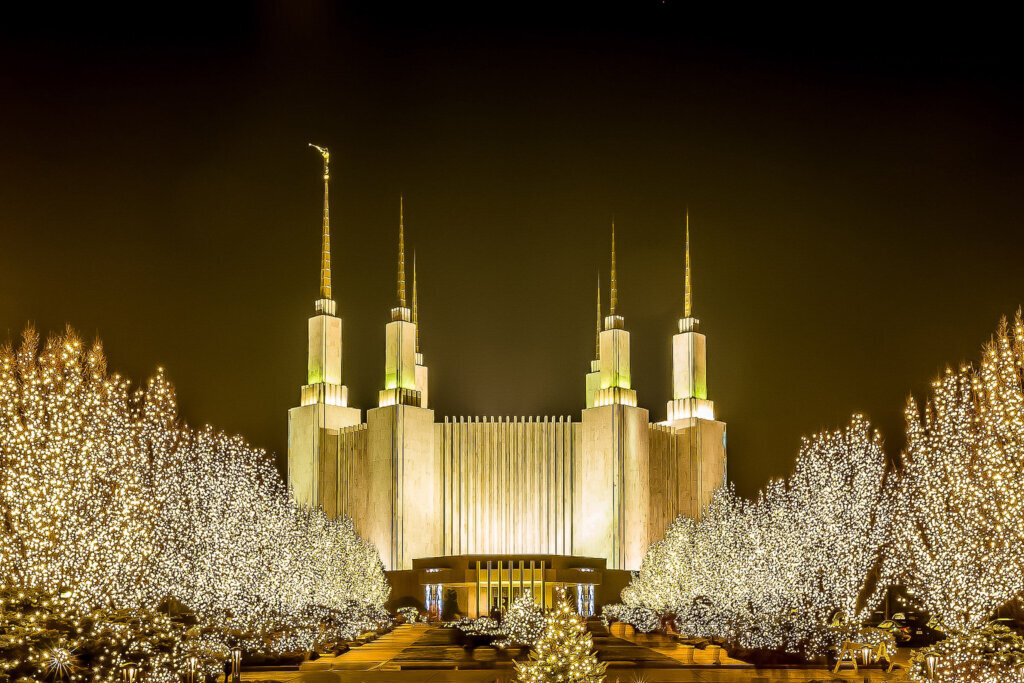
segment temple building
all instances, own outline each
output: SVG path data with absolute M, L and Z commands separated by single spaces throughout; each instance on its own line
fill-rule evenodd
M 607 315 L 602 315 L 599 285 L 594 356 L 582 384 L 586 391 L 579 416 L 463 416 L 438 418 L 429 406 L 428 371 L 419 341 L 415 262 L 407 288 L 403 205 L 400 201 L 396 299 L 385 328 L 383 376 L 376 406 L 363 411 L 350 405 L 343 377 L 342 325 L 331 290 L 328 150 L 317 147 L 323 158 L 324 203 L 319 297 L 309 320 L 307 382 L 300 391 L 300 404 L 288 414 L 288 481 L 297 501 L 335 515 L 351 516 L 357 531 L 377 546 L 393 588 L 392 604 L 414 604 L 433 611 L 475 616 L 508 606 L 521 591 L 530 591 L 541 604 L 550 604 L 554 586 L 572 586 L 581 613 L 592 613 L 597 605 L 616 601 L 632 570 L 638 569 L 648 544 L 661 538 L 669 524 L 680 514 L 697 517 L 726 477 L 726 425 L 717 419 L 707 390 L 706 339 L 692 313 L 688 223 L 687 219 L 683 313 L 672 341 L 672 395 L 664 422 L 652 422 L 648 409 L 639 406 L 631 381 L 630 335 L 617 307 L 614 229 L 612 225 L 610 294 Z

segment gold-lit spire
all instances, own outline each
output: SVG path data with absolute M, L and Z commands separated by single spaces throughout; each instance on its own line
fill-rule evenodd
M 597 282 L 596 333 L 595 346 L 595 359 L 600 359 L 600 334 L 602 330 L 601 302 L 600 291 L 600 275 L 598 271 Z
M 418 316 L 417 278 L 416 273 L 416 254 L 414 250 L 413 260 L 412 279 L 412 305 L 411 322 L 416 325 L 415 338 L 415 351 L 419 354 L 419 339 Z
M 685 279 L 684 302 L 684 317 L 688 318 L 692 316 L 692 294 L 691 281 L 690 258 L 689 231 L 689 224 L 688 207 L 686 213 L 686 227 L 685 250 Z
M 397 288 L 399 306 L 404 308 L 406 304 L 405 260 L 404 247 L 404 199 L 400 194 L 400 220 L 399 243 L 398 268 L 398 279 Z
M 329 152 L 327 148 L 310 143 L 309 146 L 315 148 L 322 156 L 324 164 L 323 176 L 324 186 L 323 227 L 321 262 L 320 293 L 320 299 L 332 299 L 331 283 L 330 242 L 329 217 Z
M 615 225 L 612 219 L 611 246 L 611 266 L 610 289 L 610 315 L 614 316 L 617 302 L 617 286 L 616 275 L 615 252 Z

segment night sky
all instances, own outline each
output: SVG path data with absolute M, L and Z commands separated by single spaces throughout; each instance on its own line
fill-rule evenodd
M 16 339 L 30 320 L 45 334 L 70 324 L 88 338 L 102 337 L 112 367 L 141 381 L 163 364 L 177 387 L 183 416 L 191 424 L 215 424 L 285 458 L 287 414 L 305 380 L 306 324 L 317 295 L 321 203 L 320 160 L 307 141 L 331 147 L 334 292 L 344 323 L 344 377 L 354 406 L 372 408 L 383 379 L 383 337 L 394 295 L 399 193 L 405 193 L 406 245 L 419 259 L 421 336 L 437 419 L 447 415 L 572 415 L 578 420 L 593 345 L 595 277 L 607 282 L 610 220 L 617 226 L 620 311 L 632 336 L 633 381 L 641 404 L 662 421 L 670 389 L 670 338 L 682 309 L 684 211 L 690 209 L 695 310 L 709 339 L 709 391 L 729 429 L 729 475 L 744 495 L 791 469 L 801 437 L 864 412 L 878 425 L 894 458 L 902 444 L 902 409 L 910 391 L 921 397 L 943 366 L 974 359 L 1000 318 L 1024 302 L 1022 86 L 1011 23 L 998 17 L 741 17 L 696 16 L 684 3 L 637 0 L 609 5 L 419 5 L 239 5 L 216 14 L 66 15 L 5 17 L 0 33 L 0 336 Z

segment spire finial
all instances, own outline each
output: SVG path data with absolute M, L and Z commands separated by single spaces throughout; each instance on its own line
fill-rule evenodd
M 617 286 L 616 275 L 615 252 L 615 225 L 613 216 L 612 222 L 611 241 L 611 266 L 610 289 L 610 315 L 615 315 L 617 300 Z
M 315 148 L 322 156 L 324 164 L 323 176 L 324 186 L 323 227 L 321 262 L 320 293 L 320 299 L 332 299 L 331 285 L 330 242 L 329 219 L 329 152 L 327 148 L 309 142 L 309 146 Z
M 688 318 L 692 316 L 692 294 L 691 281 L 690 258 L 689 233 L 689 223 L 688 206 L 686 212 L 686 226 L 685 249 L 685 279 L 684 302 L 684 317 Z
M 600 359 L 600 335 L 602 328 L 601 303 L 600 290 L 600 275 L 598 271 L 597 282 L 597 287 L 596 334 L 595 355 L 595 359 Z
M 412 307 L 411 322 L 416 325 L 415 340 L 415 352 L 419 353 L 419 339 L 418 316 L 417 276 L 416 272 L 416 253 L 414 249 L 413 259 L 412 280 Z
M 399 243 L 398 268 L 398 292 L 399 306 L 404 308 L 406 304 L 405 262 L 404 245 L 404 198 L 400 194 L 400 220 Z

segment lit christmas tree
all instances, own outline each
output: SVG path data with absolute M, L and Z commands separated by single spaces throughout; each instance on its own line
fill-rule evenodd
M 544 632 L 546 622 L 543 611 L 536 603 L 532 593 L 524 591 L 517 596 L 502 620 L 502 626 L 507 634 L 507 639 L 510 644 L 532 647 Z
M 534 645 L 529 661 L 515 663 L 520 683 L 599 683 L 605 679 L 606 664 L 599 662 L 593 650 L 592 638 L 581 619 L 574 611 L 565 597 L 564 591 L 560 591 L 556 606 L 546 615 L 544 632 Z

